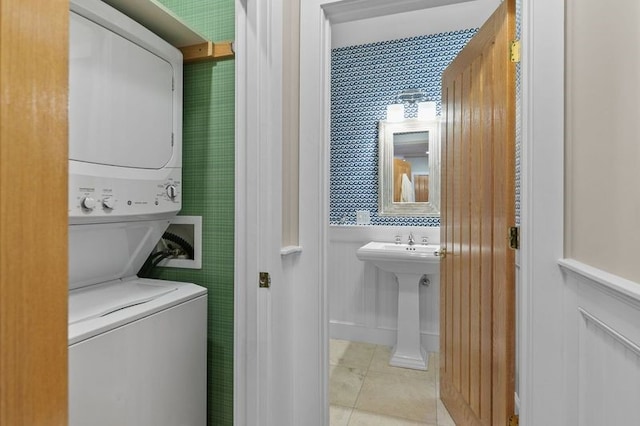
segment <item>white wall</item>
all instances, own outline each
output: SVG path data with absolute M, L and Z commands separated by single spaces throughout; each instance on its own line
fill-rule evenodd
M 332 48 L 342 47 L 417 36 L 480 27 L 500 4 L 501 0 L 476 0 L 457 4 L 402 13 L 336 24 L 332 25 Z
M 604 3 L 593 1 L 567 2 L 566 6 L 565 171 L 565 258 L 559 262 L 565 272 L 562 290 L 564 339 L 562 343 L 565 417 L 562 424 L 573 425 L 625 424 L 637 422 L 640 412 L 637 402 L 640 398 L 640 264 L 638 258 L 640 207 L 640 144 L 638 140 L 640 133 L 640 60 L 634 55 L 640 42 L 640 29 L 637 24 L 640 13 L 640 4 L 633 0 Z
M 567 189 L 565 255 L 636 282 L 640 282 L 640 264 L 638 255 L 640 244 L 640 128 L 640 60 L 637 54 L 640 43 L 640 2 L 633 0 L 610 2 L 583 1 L 567 2 L 567 53 L 566 132 L 567 142 L 566 181 Z

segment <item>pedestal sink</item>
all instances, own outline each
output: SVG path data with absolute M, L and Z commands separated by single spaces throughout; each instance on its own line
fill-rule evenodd
M 390 365 L 399 367 L 426 370 L 428 363 L 428 355 L 421 345 L 420 340 L 419 283 L 421 277 L 425 274 L 435 274 L 439 272 L 440 250 L 439 245 L 403 244 L 398 244 L 383 242 L 370 242 L 357 250 L 357 257 L 363 261 L 369 261 L 382 270 L 393 273 L 397 278 L 399 288 L 398 303 L 397 342 L 393 350 Z

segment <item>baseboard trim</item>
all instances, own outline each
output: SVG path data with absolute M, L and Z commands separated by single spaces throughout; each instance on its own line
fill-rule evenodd
M 396 341 L 396 329 L 370 328 L 355 324 L 330 321 L 330 338 L 368 343 L 391 346 L 395 345 Z M 421 331 L 421 343 L 424 349 L 428 352 L 439 352 L 439 333 L 427 332 Z

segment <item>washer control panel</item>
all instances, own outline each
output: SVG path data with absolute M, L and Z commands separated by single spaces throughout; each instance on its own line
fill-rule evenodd
M 128 179 L 124 178 L 110 178 L 98 176 L 89 176 L 76 174 L 70 175 L 69 184 L 69 218 L 94 218 L 98 221 L 103 221 L 116 216 L 152 216 L 158 214 L 178 211 L 181 207 L 181 169 L 173 169 L 164 178 L 156 180 Z

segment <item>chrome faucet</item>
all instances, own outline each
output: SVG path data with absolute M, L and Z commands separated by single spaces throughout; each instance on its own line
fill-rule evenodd
M 412 233 L 410 233 L 408 239 L 408 245 L 412 246 L 415 243 L 414 238 Z

